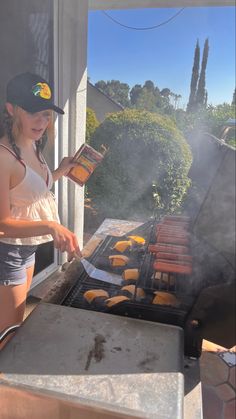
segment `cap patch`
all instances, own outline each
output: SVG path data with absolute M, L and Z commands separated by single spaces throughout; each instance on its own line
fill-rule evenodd
M 49 85 L 46 83 L 42 83 L 40 82 L 38 83 L 32 87 L 32 91 L 35 96 L 39 96 L 44 99 L 50 99 L 51 97 L 51 91 Z

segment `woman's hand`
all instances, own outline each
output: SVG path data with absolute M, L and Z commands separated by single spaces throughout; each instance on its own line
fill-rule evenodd
M 50 233 L 53 237 L 54 243 L 55 248 L 56 248 L 62 252 L 66 251 L 68 254 L 68 261 L 72 260 L 75 255 L 82 257 L 82 256 L 77 239 L 76 235 L 61 224 L 54 222 L 50 222 Z
M 54 172 L 52 172 L 54 182 L 63 176 L 66 176 L 69 172 L 71 168 L 75 167 L 77 164 L 78 163 L 74 162 L 72 157 L 64 157 L 58 167 Z

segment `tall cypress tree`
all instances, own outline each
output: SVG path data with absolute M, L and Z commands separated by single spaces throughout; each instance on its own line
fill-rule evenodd
M 205 101 L 206 89 L 205 91 L 206 77 L 206 70 L 208 57 L 209 49 L 209 44 L 208 37 L 205 41 L 204 46 L 202 61 L 201 66 L 201 71 L 199 79 L 198 84 L 196 95 L 196 107 L 200 107 L 204 105 Z
M 208 94 L 207 90 L 205 90 L 204 105 L 205 109 L 207 107 L 208 99 Z
M 195 105 L 196 93 L 197 85 L 199 74 L 200 53 L 199 41 L 197 39 L 196 48 L 195 46 L 194 61 L 192 71 L 191 83 L 190 88 L 190 92 L 189 101 L 187 105 L 187 111 L 190 112 L 195 109 Z
M 232 103 L 230 104 L 235 105 L 236 105 L 236 87 L 233 94 L 233 96 Z

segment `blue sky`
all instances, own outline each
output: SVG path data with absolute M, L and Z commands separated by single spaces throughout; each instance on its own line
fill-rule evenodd
M 199 39 L 200 49 L 202 55 L 205 39 L 209 38 L 209 52 L 206 76 L 206 86 L 208 93 L 208 102 L 214 105 L 225 102 L 231 103 L 235 84 L 235 7 L 212 7 L 210 8 L 186 8 L 173 20 L 167 24 L 157 29 L 145 31 L 139 31 L 126 29 L 112 22 L 101 11 L 89 12 L 88 49 L 88 73 L 91 82 L 95 83 L 99 80 L 108 80 L 115 79 L 127 83 L 132 87 L 136 84 L 142 84 L 147 80 L 151 80 L 161 89 L 167 87 L 173 92 L 182 96 L 179 105 L 184 108 L 187 104 L 190 88 L 194 51 L 197 39 Z M 149 27 L 159 24 L 173 16 L 179 9 L 134 9 L 130 10 L 117 10 L 107 11 L 113 18 L 126 25 L 134 27 Z

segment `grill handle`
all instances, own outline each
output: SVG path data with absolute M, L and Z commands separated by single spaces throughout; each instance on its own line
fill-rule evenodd
M 0 333 L 0 343 L 2 343 L 6 337 L 10 334 L 15 332 L 20 326 L 20 324 L 16 324 L 16 325 L 11 326 L 5 329 L 1 332 Z

